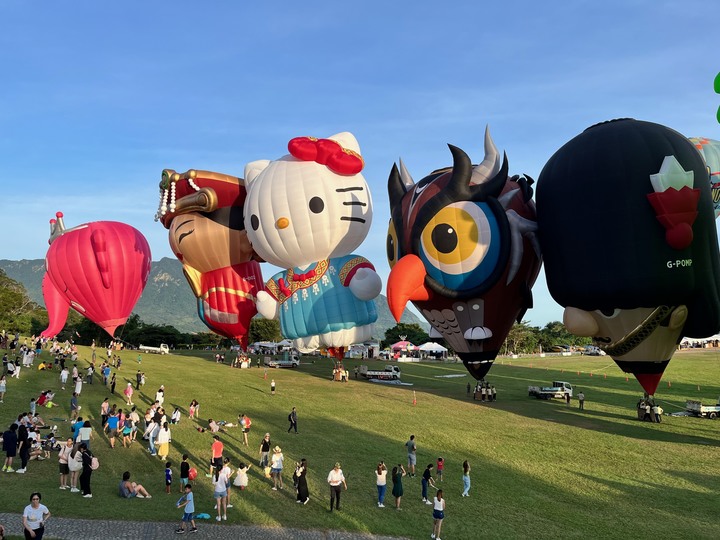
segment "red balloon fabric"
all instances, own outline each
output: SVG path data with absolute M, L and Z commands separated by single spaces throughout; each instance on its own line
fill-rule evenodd
M 58 334 L 63 328 L 66 322 L 70 305 L 69 301 L 64 295 L 60 293 L 46 272 L 42 282 L 42 291 L 46 308 L 48 313 L 49 325 L 41 334 L 42 337 L 52 338 Z
M 85 224 L 66 230 L 61 227 L 54 229 L 46 259 L 47 276 L 54 286 L 58 295 L 66 299 L 69 306 L 103 328 L 113 337 L 117 327 L 126 323 L 147 282 L 151 265 L 151 252 L 145 237 L 136 229 L 124 223 L 108 221 L 100 221 Z M 45 300 L 49 311 L 51 305 L 57 306 L 57 299 L 49 286 L 43 288 Z M 50 326 L 45 332 L 54 334 L 59 322 L 52 319 Z

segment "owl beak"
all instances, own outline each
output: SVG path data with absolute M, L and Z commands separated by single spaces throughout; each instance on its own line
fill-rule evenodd
M 426 271 L 420 258 L 415 255 L 406 255 L 400 259 L 392 269 L 389 275 L 387 285 L 387 295 L 389 308 L 396 321 L 399 322 L 408 301 L 421 301 L 430 299 L 430 292 L 425 286 Z

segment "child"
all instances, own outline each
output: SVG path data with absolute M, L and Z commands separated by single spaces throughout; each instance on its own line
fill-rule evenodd
M 30 415 L 33 416 L 36 414 L 36 402 L 35 398 L 31 398 L 30 403 Z
M 241 462 L 238 469 L 236 478 L 233 483 L 234 485 L 239 487 L 241 490 L 245 490 L 248 484 L 248 471 L 251 465 Z
M 185 495 L 179 499 L 176 505 L 178 509 L 184 507 L 184 513 L 181 524 L 181 527 L 176 530 L 176 533 L 181 534 L 186 532 L 188 521 L 192 527 L 190 531 L 192 533 L 197 533 L 197 528 L 194 519 L 194 502 L 192 490 L 192 486 L 188 483 L 185 487 Z
M 436 468 L 437 479 L 441 482 L 443 481 L 444 459 L 443 457 L 438 457 L 437 461 Z
M 171 467 L 172 463 L 170 461 L 166 462 L 165 474 L 166 494 L 170 494 L 171 490 L 172 478 L 172 471 Z
M 180 411 L 178 407 L 176 407 L 171 416 L 171 424 L 179 424 L 181 416 L 181 415 Z
M 188 460 L 188 454 L 183 454 L 181 463 L 180 468 L 180 477 L 181 483 L 180 488 L 180 492 L 184 494 L 184 488 L 188 485 L 189 477 L 190 466 Z

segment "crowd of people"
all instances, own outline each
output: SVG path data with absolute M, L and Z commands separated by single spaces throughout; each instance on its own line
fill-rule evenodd
M 110 394 L 99 406 L 100 425 L 94 425 L 93 415 L 83 414 L 81 403 L 84 384 L 92 384 L 96 373 L 94 358 L 85 369 L 78 368 L 77 349 L 71 343 L 39 342 L 40 349 L 45 346 L 52 360 L 43 359 L 44 369 L 58 369 L 61 390 L 70 389 L 69 426 L 71 434 L 60 442 L 56 440 L 57 426 L 49 426 L 37 409 L 56 407 L 56 393 L 48 389 L 31 399 L 26 412 L 22 412 L 3 435 L 3 450 L 6 454 L 3 472 L 25 473 L 30 461 L 48 459 L 54 452 L 58 459 L 60 489 L 92 498 L 91 476 L 100 464 L 91 449 L 97 444 L 97 431 L 104 435 L 110 448 L 129 448 L 144 441 L 151 456 L 157 456 L 164 465 L 165 489 L 170 494 L 173 483 L 173 463 L 168 460 L 172 438 L 171 426 L 181 422 L 182 411 L 175 406 L 169 418 L 164 407 L 166 389 L 161 384 L 143 417 L 137 406 L 141 403 L 136 392 L 145 382 L 145 375 L 138 369 L 135 386 L 129 381 L 120 394 L 125 404 L 110 403 L 115 394 L 116 374 L 123 361 L 113 353 L 115 349 L 108 346 L 106 358 L 97 370 Z M 227 521 L 227 508 L 234 508 L 230 499 L 232 487 L 243 491 L 247 488 L 252 465 L 245 460 L 235 461 L 226 455 L 223 441 L 231 428 L 238 428 L 243 446 L 249 446 L 252 421 L 246 413 L 240 413 L 236 424 L 208 418 L 206 426 L 199 416 L 200 403 L 193 399 L 188 407 L 188 418 L 198 425 L 198 430 L 212 433 L 209 478 L 213 488 L 217 521 Z M 392 467 L 391 475 L 382 460 L 374 471 L 377 489 L 377 506 L 383 509 L 388 479 L 392 482 L 392 494 L 395 499 L 395 508 L 399 511 L 404 492 L 403 479 L 408 473 L 414 478 L 417 447 L 412 436 L 406 445 L 408 452 L 408 470 L 402 464 Z M 285 490 L 286 459 L 281 447 L 271 442 L 270 433 L 265 433 L 258 447 L 258 467 L 273 491 Z M 427 494 L 430 487 L 438 488 L 432 470 L 440 483 L 445 461 L 440 458 L 426 467 L 421 480 L 421 500 L 433 506 L 434 534 L 438 538 L 445 504 L 439 489 L 434 497 Z M 195 501 L 191 481 L 195 478 L 186 453 L 179 467 L 181 499 L 176 504 L 185 512 L 179 534 L 198 531 L 194 520 Z M 312 474 L 308 459 L 303 457 L 291 467 L 293 488 L 297 504 L 307 505 L 311 498 L 308 477 Z M 336 462 L 326 478 L 330 495 L 330 511 L 341 510 L 341 493 L 349 488 L 340 463 Z M 146 487 L 133 481 L 130 470 L 123 472 L 118 484 L 118 496 L 125 498 L 152 498 Z M 39 503 L 40 494 L 33 494 L 30 507 L 35 508 L 23 524 L 39 536 L 50 514 Z M 16 363 L 5 358 L 2 365 L 9 371 L 0 377 L 0 402 L 4 401 L 7 388 L 6 378 Z M 288 415 L 288 432 L 298 433 L 298 410 L 293 406 Z M 22 358 L 31 352 L 33 361 L 41 354 L 24 344 L 17 349 Z M 464 496 L 468 495 L 470 470 L 467 461 L 463 469 Z M 271 381 L 271 394 L 275 392 L 275 383 Z M 41 430 L 46 430 L 47 436 L 41 437 Z

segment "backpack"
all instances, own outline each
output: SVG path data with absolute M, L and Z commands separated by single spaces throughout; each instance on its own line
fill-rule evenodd
M 93 470 L 97 470 L 99 467 L 99 461 L 97 457 L 93 456 L 91 460 L 91 463 L 90 468 Z
M 288 421 L 292 422 L 292 414 L 291 412 L 288 416 Z

